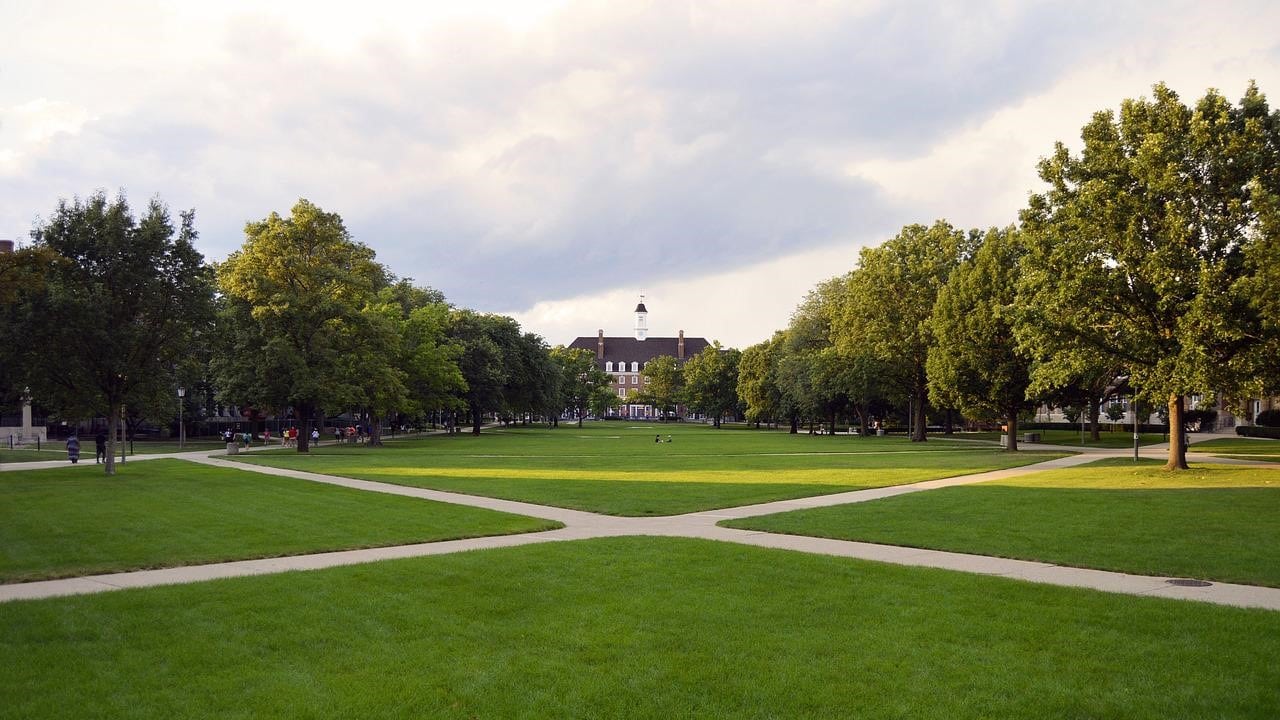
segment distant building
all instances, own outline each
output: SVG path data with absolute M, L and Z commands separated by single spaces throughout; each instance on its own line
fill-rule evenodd
M 621 401 L 619 408 L 610 412 L 612 416 L 639 418 L 653 417 L 658 413 L 652 405 L 628 403 L 627 398 L 635 396 L 645 388 L 645 380 L 640 373 L 647 363 L 660 356 L 674 357 L 682 364 L 689 358 L 699 353 L 711 344 L 703 337 L 685 337 L 683 329 L 674 337 L 652 337 L 648 336 L 647 311 L 642 296 L 635 310 L 634 336 L 605 336 L 601 329 L 595 337 L 584 336 L 574 339 L 568 347 L 585 349 L 594 352 L 598 368 L 613 376 L 612 388 Z M 676 412 L 683 414 L 683 407 Z

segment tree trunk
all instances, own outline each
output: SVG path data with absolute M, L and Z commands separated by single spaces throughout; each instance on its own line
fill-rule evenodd
M 911 442 L 923 442 L 927 440 L 926 431 L 926 420 L 924 411 L 925 401 L 924 391 L 918 391 L 912 399 L 914 410 L 913 427 L 911 431 Z
M 295 407 L 298 419 L 302 421 L 298 425 L 298 435 L 296 445 L 296 453 L 309 453 L 310 439 L 310 432 L 315 413 L 314 407 L 309 404 L 300 404 Z
M 472 435 L 481 435 L 482 413 L 478 407 L 473 404 L 471 408 L 472 420 Z
M 945 415 L 945 422 L 944 435 L 950 436 L 954 434 L 952 429 L 953 419 L 953 409 L 947 409 Z
M 1008 435 L 1008 439 L 1006 449 L 1007 452 L 1018 452 L 1018 422 L 1017 413 L 1016 409 L 1008 413 L 1006 422 Z
M 107 452 L 105 466 L 105 475 L 110 476 L 115 475 L 115 463 L 116 437 L 121 409 L 120 404 L 109 404 L 107 419 Z
M 836 413 L 833 409 L 829 413 L 829 432 L 831 437 L 835 437 L 836 429 Z
M 799 424 L 798 414 L 792 413 L 790 420 L 790 434 L 798 434 L 798 430 Z
M 1102 400 L 1092 396 L 1089 401 L 1090 439 L 1095 442 L 1100 442 L 1100 417 Z
M 368 444 L 372 446 L 382 446 L 382 419 L 380 415 L 374 414 L 370 420 L 370 431 Z
M 1183 397 L 1175 394 L 1170 396 L 1168 407 L 1169 411 L 1169 428 L 1170 438 L 1167 464 L 1163 467 L 1167 470 L 1184 470 L 1189 469 L 1186 459 L 1186 448 L 1183 417 L 1184 401 Z

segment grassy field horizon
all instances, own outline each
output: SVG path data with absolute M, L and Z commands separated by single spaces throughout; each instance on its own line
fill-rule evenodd
M 914 444 L 903 438 L 792 435 L 774 431 L 718 430 L 696 424 L 598 424 L 594 427 L 510 428 L 488 431 L 478 436 L 464 434 L 390 443 L 379 449 L 361 445 L 325 445 L 304 456 L 292 451 L 260 452 L 235 458 L 240 462 L 330 473 L 343 476 L 625 516 L 669 515 L 851 490 L 901 484 L 1030 464 L 1063 456 L 1059 453 L 1006 453 L 987 445 L 937 439 Z

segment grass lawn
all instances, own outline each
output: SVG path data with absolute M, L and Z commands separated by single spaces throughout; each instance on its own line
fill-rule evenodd
M 187 718 L 320 717 L 561 718 L 588 717 L 714 718 L 1135 718 L 1204 717 L 1273 718 L 1280 714 L 1280 613 L 1120 595 L 694 540 L 658 538 L 615 538 L 456 554 L 313 571 L 0 605 L 0 717 L 30 719 L 76 717 Z
M 68 462 L 65 447 L 62 443 L 41 443 L 41 450 L 36 450 L 34 445 L 24 449 L 0 449 L 0 464 L 60 460 Z M 89 459 L 92 464 L 92 447 L 90 447 Z M 82 460 L 84 455 L 82 446 Z
M 1247 438 L 1222 438 L 1191 445 L 1188 451 L 1248 459 L 1274 461 L 1280 462 L 1280 440 Z
M 177 441 L 135 441 L 131 444 L 125 441 L 124 445 L 126 456 L 187 452 L 200 450 L 207 451 L 225 449 L 225 443 L 220 441 L 188 439 L 180 449 Z M 65 441 L 55 439 L 41 444 L 41 448 L 38 452 L 33 445 L 25 449 L 0 449 L 0 463 L 67 460 Z M 81 462 L 93 463 L 95 448 L 92 436 L 81 437 Z M 120 458 L 121 445 L 117 444 L 115 458 Z
M 1039 453 L 1008 454 L 979 444 L 937 440 L 915 445 L 902 438 L 789 435 L 784 432 L 713 429 L 699 425 L 595 423 L 581 429 L 569 425 L 556 429 L 510 429 L 471 435 L 443 436 L 391 443 L 379 449 L 358 445 L 325 445 L 304 456 L 292 451 L 262 452 L 236 458 L 241 461 L 620 515 L 667 515 L 857 489 L 901 484 L 1039 462 L 1059 455 Z M 665 442 L 653 442 L 659 433 Z
M 1117 448 L 1131 448 L 1133 444 L 1132 432 L 1122 432 L 1101 431 L 1099 441 L 1093 441 L 1087 430 L 1083 435 L 1085 442 L 1081 442 L 1082 435 L 1079 430 L 1050 429 L 1046 430 L 1021 430 L 1019 436 L 1026 432 L 1041 433 L 1041 443 L 1046 444 L 1073 447 Z M 1140 446 L 1158 444 L 1169 441 L 1167 436 L 1160 433 L 1141 433 L 1139 441 Z M 1000 432 L 980 432 L 978 433 L 964 433 L 962 437 L 994 441 L 999 442 Z
M 0 583 L 141 569 L 534 531 L 559 527 L 558 523 L 489 511 L 170 460 L 157 460 L 119 465 L 117 476 L 107 477 L 92 463 L 73 468 L 0 473 Z
M 722 523 L 734 527 L 1016 558 L 1148 575 L 1188 577 L 1280 587 L 1280 469 L 1215 465 L 1172 474 L 1160 468 L 1161 462 L 1116 459 L 987 483 L 928 491 L 864 503 L 777 514 Z

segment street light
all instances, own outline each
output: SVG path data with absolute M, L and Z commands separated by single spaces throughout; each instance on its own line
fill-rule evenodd
M 181 386 L 177 388 L 177 394 L 179 401 L 179 448 L 184 449 L 185 433 L 183 422 L 183 399 L 185 395 L 185 388 Z

